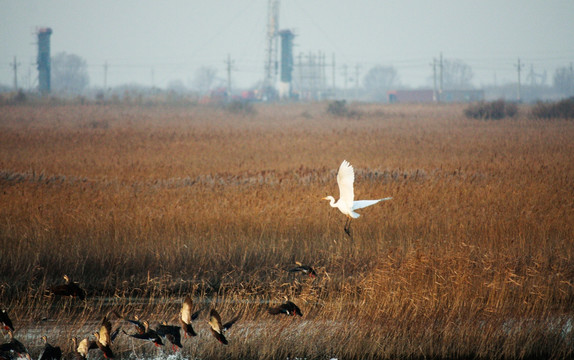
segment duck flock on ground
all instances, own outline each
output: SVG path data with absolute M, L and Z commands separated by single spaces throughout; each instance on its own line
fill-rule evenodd
M 169 343 L 175 353 L 182 348 L 182 331 L 184 339 L 190 338 L 198 335 L 191 323 L 198 319 L 203 309 L 194 310 L 194 305 L 189 295 L 183 300 L 179 316 L 179 325 L 174 325 L 163 322 L 152 328 L 148 320 L 142 320 L 135 316 L 131 318 L 114 310 L 106 314 L 92 334 L 83 338 L 73 337 L 69 340 L 73 344 L 71 353 L 63 354 L 62 347 L 53 345 L 48 342 L 47 336 L 42 336 L 44 347 L 37 360 L 60 360 L 64 357 L 70 360 L 86 360 L 91 350 L 98 351 L 107 359 L 114 358 L 113 344 L 117 337 L 121 334 L 137 340 L 150 342 L 159 347 Z M 3 333 L 9 337 L 8 342 L 0 344 L 0 360 L 14 360 L 20 358 L 31 359 L 30 353 L 25 345 L 14 336 L 15 329 L 7 309 L 1 308 L 0 313 L 0 326 Z M 240 318 L 239 314 L 224 323 L 216 308 L 211 308 L 207 320 L 213 337 L 223 345 L 230 344 L 225 334 Z M 64 275 L 65 283 L 50 287 L 48 291 L 51 295 L 77 298 L 81 300 L 86 300 L 86 292 L 77 282 L 71 281 L 70 277 Z M 272 315 L 304 316 L 298 306 L 288 299 L 285 302 L 276 307 L 268 307 L 267 312 Z M 317 273 L 311 266 L 296 262 L 297 266 L 288 270 L 292 273 L 300 272 L 316 278 Z M 122 327 L 127 324 L 133 329 L 126 332 Z M 112 319 L 117 323 L 117 327 L 112 328 Z
M 193 303 L 189 296 L 184 299 L 179 316 L 180 326 L 159 323 L 155 328 L 151 328 L 149 322 L 145 320 L 141 321 L 136 317 L 131 319 L 113 310 L 104 316 L 97 330 L 92 334 L 94 338 L 88 337 L 79 340 L 75 337 L 70 340 L 74 345 L 70 358 L 79 360 L 86 359 L 91 349 L 102 351 L 104 357 L 109 359 L 114 358 L 113 343 L 116 337 L 120 334 L 121 324 L 113 330 L 111 320 L 112 315 L 118 320 L 132 324 L 135 330 L 131 332 L 121 331 L 125 335 L 135 339 L 151 342 L 157 346 L 164 346 L 164 339 L 171 343 L 175 351 L 182 348 L 181 335 L 182 329 L 185 338 L 197 335 L 192 326 L 192 322 L 198 318 L 201 310 L 193 311 Z M 360 217 L 355 211 L 392 198 L 390 197 L 373 200 L 354 200 L 354 170 L 348 161 L 344 160 L 340 165 L 337 176 L 340 197 L 337 202 L 332 196 L 328 196 L 323 199 L 330 201 L 330 206 L 338 208 L 347 218 L 344 229 L 345 233 L 352 239 L 351 220 Z M 14 328 L 6 310 L 2 309 L 0 313 L 0 319 L 3 329 L 8 333 L 10 340 L 6 343 L 0 345 L 0 360 L 11 360 L 20 357 L 30 358 L 28 351 L 24 345 L 14 337 Z M 226 346 L 229 342 L 224 334 L 229 329 L 239 320 L 239 315 L 224 323 L 216 309 L 211 307 L 209 314 L 208 321 L 213 337 Z M 86 299 L 86 293 L 77 282 L 71 281 L 69 277 L 64 275 L 65 283 L 50 288 L 50 292 L 55 295 L 76 297 L 82 300 Z M 276 307 L 269 308 L 268 313 L 272 315 L 284 314 L 291 316 L 303 316 L 302 312 L 296 304 L 287 299 L 284 303 Z M 38 360 L 61 360 L 62 354 L 60 346 L 52 346 L 44 335 L 45 347 Z M 297 262 L 297 266 L 289 270 L 289 272 L 300 272 L 313 277 L 317 275 L 315 270 L 310 266 Z

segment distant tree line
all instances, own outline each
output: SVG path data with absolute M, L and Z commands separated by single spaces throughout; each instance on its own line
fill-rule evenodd
M 89 86 L 89 77 L 87 69 L 87 62 L 78 55 L 61 52 L 52 57 L 51 65 L 52 79 L 52 90 L 57 93 L 72 94 L 80 94 Z

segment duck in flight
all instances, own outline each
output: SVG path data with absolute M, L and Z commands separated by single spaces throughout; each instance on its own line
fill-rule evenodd
M 179 319 L 181 327 L 184 332 L 184 338 L 195 336 L 197 335 L 192 326 L 192 321 L 197 319 L 200 312 L 200 310 L 193 313 L 191 312 L 193 307 L 193 303 L 190 296 L 186 296 L 182 305 Z
M 214 337 L 220 342 L 225 345 L 227 345 L 228 341 L 224 335 L 224 332 L 230 328 L 239 318 L 239 316 L 236 316 L 231 320 L 223 325 L 219 313 L 215 309 L 211 309 L 210 313 L 210 317 L 208 322 L 211 328 L 211 331 Z
M 299 307 L 291 301 L 287 300 L 287 301 L 280 305 L 276 307 L 272 307 L 268 309 L 269 314 L 274 315 L 280 314 L 284 314 L 290 316 L 297 316 L 295 315 L 301 316 L 303 315 Z
M 295 262 L 297 266 L 288 270 L 288 271 L 292 273 L 295 272 L 301 272 L 313 278 L 317 276 L 317 274 L 313 267 L 310 266 L 297 261 L 298 262 Z

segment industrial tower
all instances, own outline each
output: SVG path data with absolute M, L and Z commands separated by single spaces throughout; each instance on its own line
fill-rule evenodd
M 265 65 L 265 77 L 263 82 L 262 91 L 264 98 L 269 99 L 275 97 L 275 86 L 277 74 L 278 63 L 277 59 L 278 45 L 279 11 L 280 0 L 268 0 L 268 12 L 267 35 L 266 60 Z
M 279 97 L 283 99 L 292 97 L 292 75 L 294 66 L 293 55 L 293 40 L 295 36 L 292 30 L 285 29 L 278 32 L 281 42 L 281 67 L 279 89 Z
M 51 92 L 51 69 L 50 46 L 50 37 L 52 33 L 52 28 L 41 28 L 37 30 L 38 46 L 37 65 L 39 80 L 39 89 L 40 93 L 45 94 Z

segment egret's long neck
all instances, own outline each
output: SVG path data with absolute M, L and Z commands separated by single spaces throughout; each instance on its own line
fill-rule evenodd
M 331 196 L 327 199 L 329 199 L 330 203 L 329 203 L 331 207 L 337 207 L 335 203 L 335 199 Z

